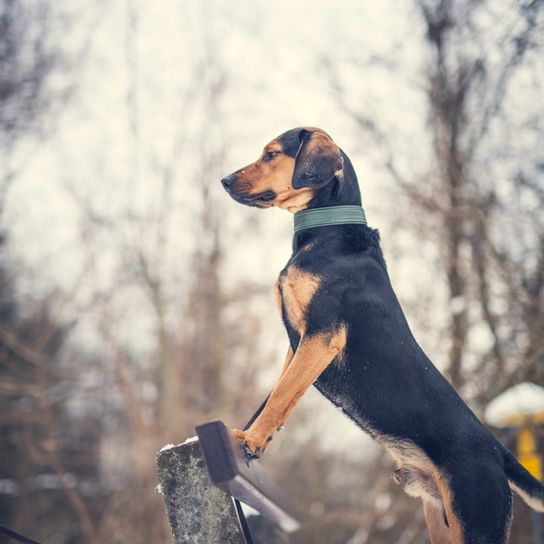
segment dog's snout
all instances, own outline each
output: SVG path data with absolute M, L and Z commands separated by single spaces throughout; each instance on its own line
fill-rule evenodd
M 237 177 L 233 174 L 232 174 L 225 177 L 221 180 L 223 187 L 227 188 L 231 186 L 234 182 L 236 178 Z

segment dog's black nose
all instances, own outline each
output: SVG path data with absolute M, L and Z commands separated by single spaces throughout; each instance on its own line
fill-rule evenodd
M 234 174 L 231 174 L 231 175 L 224 177 L 221 181 L 222 185 L 226 188 L 231 186 L 232 185 L 236 178 Z

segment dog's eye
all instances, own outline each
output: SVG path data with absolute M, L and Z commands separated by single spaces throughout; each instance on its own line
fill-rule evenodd
M 268 151 L 270 152 L 266 152 L 263 157 L 263 161 L 269 161 L 276 157 L 276 156 L 280 154 L 280 152 L 278 151 Z

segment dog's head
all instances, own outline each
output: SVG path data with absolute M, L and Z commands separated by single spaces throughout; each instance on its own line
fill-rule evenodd
M 306 127 L 289 130 L 266 145 L 258 160 L 222 179 L 222 184 L 232 198 L 241 203 L 262 208 L 276 206 L 294 212 L 304 210 L 313 197 L 314 192 L 327 184 L 336 176 L 340 175 L 343 167 L 343 159 L 340 149 L 326 132 L 318 128 Z

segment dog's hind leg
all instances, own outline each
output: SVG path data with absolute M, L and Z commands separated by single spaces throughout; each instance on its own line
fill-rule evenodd
M 444 500 L 444 504 L 450 530 L 450 536 L 452 544 L 507 544 L 512 516 L 512 495 L 506 478 L 502 469 L 492 461 L 486 462 L 461 461 L 445 472 L 444 476 L 439 485 Z
M 432 544 L 452 544 L 449 527 L 446 524 L 444 513 L 441 509 L 432 504 L 428 501 L 423 500 L 423 505 L 426 523 L 430 538 Z

